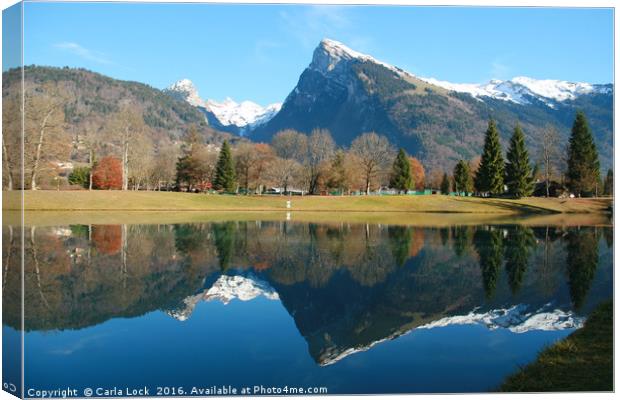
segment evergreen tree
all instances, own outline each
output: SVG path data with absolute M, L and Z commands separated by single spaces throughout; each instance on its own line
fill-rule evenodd
M 222 146 L 216 166 L 215 176 L 213 184 L 216 190 L 222 190 L 226 192 L 235 192 L 236 180 L 235 169 L 230 146 L 229 147 L 228 141 L 224 141 Z
M 514 197 L 519 198 L 529 196 L 533 192 L 534 186 L 534 178 L 532 169 L 530 165 L 529 155 L 525 145 L 525 139 L 519 123 L 515 127 L 513 135 L 510 142 L 505 169 L 505 181 L 508 188 L 508 192 Z
M 495 195 L 503 193 L 504 189 L 504 162 L 501 149 L 499 133 L 494 120 L 490 119 L 488 124 L 488 128 L 486 132 L 484 146 L 479 167 L 476 174 L 475 181 L 475 186 L 477 191 L 483 193 L 488 193 Z
M 441 185 L 440 189 L 442 194 L 447 195 L 450 193 L 451 186 L 449 178 L 447 174 L 447 173 L 444 172 L 441 183 Z
M 399 192 L 405 192 L 410 189 L 414 187 L 413 179 L 411 173 L 411 168 L 409 160 L 407 155 L 401 147 L 393 164 L 391 177 L 390 178 L 390 187 L 397 189 Z
M 567 169 L 566 177 L 567 177 L 569 189 L 577 196 L 597 195 L 598 190 L 598 185 L 600 178 L 600 166 L 597 149 L 591 131 L 589 127 L 584 112 L 578 111 L 572 129 L 569 143 Z
M 607 173 L 606 178 L 604 184 L 604 194 L 609 196 L 613 195 L 613 183 L 614 185 L 613 178 L 613 170 L 609 169 Z
M 453 172 L 453 175 L 455 187 L 455 191 L 458 193 L 467 193 L 473 191 L 473 181 L 468 163 L 461 159 L 456 165 Z

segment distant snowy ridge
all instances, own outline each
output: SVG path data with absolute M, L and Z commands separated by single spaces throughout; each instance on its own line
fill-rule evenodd
M 280 300 L 277 292 L 266 282 L 260 279 L 250 272 L 244 276 L 238 275 L 233 276 L 223 275 L 207 290 L 196 295 L 187 297 L 183 300 L 184 306 L 180 309 L 169 311 L 168 314 L 174 318 L 181 321 L 187 320 L 192 313 L 196 306 L 201 301 L 212 301 L 219 300 L 225 305 L 236 299 L 243 301 L 249 301 L 261 296 L 271 300 Z
M 240 128 L 256 126 L 266 122 L 276 114 L 281 109 L 282 103 L 276 103 L 263 107 L 251 101 L 244 101 L 238 103 L 227 97 L 223 102 L 219 102 L 212 100 L 203 100 L 200 96 L 195 86 L 191 80 L 187 79 L 181 79 L 164 90 L 175 97 L 186 101 L 190 104 L 196 107 L 201 107 L 214 114 L 220 123 L 225 126 L 233 125 Z
M 585 318 L 576 316 L 571 312 L 564 311 L 559 309 L 551 309 L 549 304 L 540 309 L 533 312 L 528 311 L 528 305 L 520 304 L 506 309 L 497 309 L 488 311 L 484 313 L 476 313 L 475 310 L 466 315 L 446 317 L 418 327 L 417 329 L 429 329 L 454 325 L 483 325 L 492 330 L 503 328 L 507 329 L 514 333 L 522 333 L 534 330 L 540 330 L 547 331 L 582 328 Z
M 476 98 L 488 97 L 520 104 L 526 104 L 530 103 L 527 96 L 537 98 L 553 108 L 553 104 L 547 100 L 558 102 L 576 99 L 580 95 L 595 93 L 608 93 L 611 89 L 606 85 L 600 85 L 585 83 L 556 80 L 538 80 L 531 78 L 519 76 L 509 80 L 492 80 L 484 84 L 453 83 L 432 78 L 418 78 L 431 84 L 442 87 L 448 90 L 463 93 L 467 93 Z
M 446 317 L 415 328 L 408 331 L 394 333 L 388 337 L 377 340 L 367 345 L 349 349 L 341 350 L 335 347 L 327 349 L 322 353 L 319 362 L 321 366 L 331 365 L 355 353 L 366 351 L 378 344 L 404 335 L 416 329 L 431 329 L 459 325 L 482 325 L 491 330 L 502 328 L 518 334 L 536 330 L 547 331 L 582 328 L 586 318 L 576 316 L 572 313 L 551 307 L 550 303 L 533 312 L 527 310 L 531 307 L 523 304 L 519 304 L 505 309 L 497 309 L 482 313 L 476 313 L 476 309 L 466 315 Z

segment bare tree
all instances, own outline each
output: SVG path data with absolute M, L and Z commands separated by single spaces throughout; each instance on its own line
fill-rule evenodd
M 283 192 L 287 192 L 292 184 L 293 184 L 298 180 L 302 167 L 300 163 L 292 159 L 287 159 L 276 157 L 270 164 L 267 170 L 267 177 L 277 186 L 283 189 Z
M 333 156 L 335 149 L 335 143 L 329 131 L 325 129 L 314 129 L 307 141 L 308 142 L 307 149 L 306 163 L 308 171 L 309 185 L 309 193 L 314 194 L 318 193 L 318 184 L 321 173 L 321 169 L 324 163 L 328 162 Z
M 371 182 L 377 178 L 378 174 L 384 172 L 388 169 L 393 158 L 395 151 L 386 137 L 377 134 L 373 132 L 363 134 L 355 139 L 351 145 L 351 151 L 358 159 L 364 175 L 365 183 L 365 188 L 366 194 L 370 193 Z
M 558 146 L 560 142 L 560 138 L 559 133 L 555 127 L 551 126 L 547 126 L 543 131 L 539 157 L 543 167 L 543 172 L 545 179 L 546 198 L 550 196 L 550 192 L 549 190 L 551 177 L 554 169 L 560 157 L 560 154 Z
M 308 140 L 308 136 L 291 129 L 277 132 L 272 139 L 272 145 L 277 156 L 289 160 L 295 160 L 298 162 L 303 163 L 307 154 Z
M 17 88 L 11 87 L 3 93 L 2 120 L 2 154 L 3 188 L 9 190 L 13 190 L 16 178 L 18 180 L 18 176 L 14 176 L 20 169 L 19 163 L 21 150 L 21 124 L 22 120 L 21 115 L 21 97 Z
M 129 174 L 129 159 L 143 150 L 138 148 L 138 152 L 134 152 L 136 144 L 144 133 L 145 129 L 145 124 L 141 113 L 137 108 L 126 103 L 122 105 L 120 110 L 111 116 L 108 129 L 119 145 L 121 150 L 121 154 L 123 173 L 122 190 L 128 190 Z
M 26 89 L 24 96 L 25 111 L 24 138 L 24 169 L 29 172 L 30 190 L 36 190 L 36 183 L 41 166 L 42 158 L 53 158 L 63 152 L 70 142 L 59 137 L 66 133 L 64 129 L 64 120 L 65 116 L 63 107 L 66 102 L 67 97 L 66 93 L 54 84 L 44 84 L 41 89 Z

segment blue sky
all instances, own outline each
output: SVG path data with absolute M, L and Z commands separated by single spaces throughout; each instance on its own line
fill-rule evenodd
M 189 78 L 195 83 L 202 97 L 221 100 L 228 96 L 238 101 L 248 99 L 264 104 L 283 101 L 311 60 L 313 50 L 324 36 L 338 40 L 357 50 L 421 76 L 456 82 L 483 82 L 493 78 L 505 79 L 521 75 L 533 77 L 609 84 L 613 79 L 613 12 L 609 9 L 511 8 L 464 8 L 373 6 L 248 5 L 65 3 L 26 3 L 24 16 L 25 64 L 82 67 L 120 79 L 137 80 L 161 89 L 180 78 Z

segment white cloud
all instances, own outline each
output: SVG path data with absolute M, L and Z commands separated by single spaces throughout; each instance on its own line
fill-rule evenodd
M 84 47 L 76 43 L 72 42 L 63 42 L 52 45 L 54 47 L 63 50 L 78 56 L 84 59 L 95 62 L 101 64 L 113 64 L 112 61 L 107 58 L 105 54 L 100 52 L 91 50 Z

